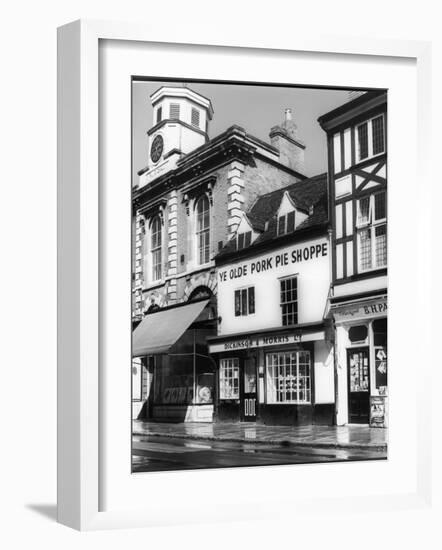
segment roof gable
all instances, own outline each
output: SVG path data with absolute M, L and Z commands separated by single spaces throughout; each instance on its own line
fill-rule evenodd
M 302 212 L 302 218 L 296 222 L 295 231 L 289 234 L 295 240 L 298 230 L 304 232 L 310 228 L 317 228 L 328 222 L 327 201 L 327 173 L 297 182 L 284 188 L 273 191 L 259 197 L 247 213 L 243 215 L 238 231 L 239 232 L 243 220 L 247 219 L 251 226 L 258 234 L 249 248 L 260 245 L 262 243 L 288 237 L 288 235 L 277 235 L 278 215 L 285 207 L 293 209 L 293 204 L 298 211 Z M 235 239 L 231 239 L 217 255 L 217 259 L 233 254 L 236 250 Z

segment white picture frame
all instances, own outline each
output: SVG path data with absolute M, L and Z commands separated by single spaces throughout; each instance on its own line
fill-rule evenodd
M 106 291 L 102 284 L 103 270 L 101 217 L 105 216 L 100 187 L 100 114 L 103 108 L 99 100 L 100 46 L 104 41 L 124 42 L 129 49 L 136 44 L 167 44 L 171 47 L 225 48 L 234 57 L 248 51 L 282 55 L 288 52 L 300 52 L 324 56 L 374 56 L 378 59 L 411 59 L 417 66 L 417 160 L 420 176 L 419 199 L 425 206 L 419 214 L 421 236 L 430 244 L 431 186 L 429 180 L 429 123 L 431 115 L 429 92 L 431 44 L 424 42 L 377 40 L 341 36 L 312 38 L 298 33 L 268 43 L 261 34 L 224 38 L 222 33 L 183 30 L 168 36 L 167 31 L 148 29 L 142 25 L 96 21 L 77 21 L 59 28 L 58 40 L 58 285 L 58 522 L 80 530 L 148 526 L 172 523 L 263 518 L 265 501 L 278 499 L 278 491 L 253 496 L 255 507 L 247 507 L 247 500 L 235 497 L 236 502 L 222 512 L 214 506 L 192 504 L 193 510 L 184 509 L 178 499 L 175 507 L 164 502 L 159 493 L 162 484 L 172 483 L 184 489 L 186 481 L 175 472 L 142 479 L 151 486 L 151 504 L 139 507 L 122 488 L 119 508 L 103 506 L 102 485 L 108 483 L 107 474 L 115 465 L 104 468 L 102 462 L 108 447 L 103 441 L 101 402 L 109 398 L 102 384 L 103 355 L 100 343 L 103 333 L 103 309 L 106 305 Z M 313 492 L 311 498 L 294 499 L 280 494 L 285 509 L 295 510 L 302 506 L 303 513 L 312 513 L 337 505 L 342 512 L 356 505 L 369 512 L 376 501 L 377 510 L 428 506 L 431 499 L 431 435 L 426 421 L 431 403 L 421 388 L 429 383 L 430 365 L 422 365 L 422 379 L 416 381 L 417 413 L 412 426 L 416 436 L 413 487 L 405 492 L 386 491 L 380 499 L 377 493 L 337 496 L 335 501 Z M 414 275 L 419 284 L 419 307 L 424 319 L 420 332 L 422 344 L 428 343 L 434 330 L 431 324 L 431 260 L 428 246 L 420 250 L 421 269 Z M 236 480 L 250 475 L 244 470 L 235 469 L 218 475 Z M 199 472 L 204 484 L 211 483 L 215 472 Z M 130 410 L 128 402 L 127 428 L 129 433 Z M 393 287 L 392 304 L 398 298 Z M 314 469 L 319 474 L 318 466 L 305 466 Z

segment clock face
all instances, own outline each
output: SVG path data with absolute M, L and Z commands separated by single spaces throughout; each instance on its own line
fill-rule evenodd
M 164 145 L 163 139 L 161 135 L 157 135 L 154 139 L 151 146 L 150 154 L 151 158 L 154 163 L 158 162 L 162 154 Z

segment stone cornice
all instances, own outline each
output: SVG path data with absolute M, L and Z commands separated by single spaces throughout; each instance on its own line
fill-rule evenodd
M 229 133 L 225 133 L 217 139 L 213 140 L 207 144 L 198 148 L 193 152 L 183 156 L 178 162 L 177 168 L 168 172 L 141 189 L 135 190 L 132 199 L 141 205 L 167 193 L 170 189 L 177 188 L 184 184 L 201 177 L 205 174 L 234 160 L 253 165 L 253 157 L 257 149 L 250 145 L 245 138 L 245 132 L 237 127 L 233 127 Z

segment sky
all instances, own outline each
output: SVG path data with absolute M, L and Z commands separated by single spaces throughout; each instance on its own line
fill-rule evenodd
M 267 142 L 270 142 L 268 135 L 271 127 L 283 122 L 285 108 L 292 108 L 292 117 L 298 127 L 298 137 L 306 144 L 305 157 L 305 175 L 312 176 L 327 171 L 326 142 L 326 135 L 317 122 L 318 117 L 348 101 L 348 90 L 302 88 L 190 82 L 185 84 L 193 90 L 200 93 L 211 100 L 214 111 L 214 115 L 209 127 L 209 137 L 213 138 L 234 124 L 241 126 L 248 133 Z M 137 81 L 133 83 L 133 177 L 137 177 L 136 172 L 147 165 L 148 153 L 148 142 L 146 132 L 152 125 L 152 109 L 149 96 L 160 87 L 166 85 L 180 86 L 180 83 Z

